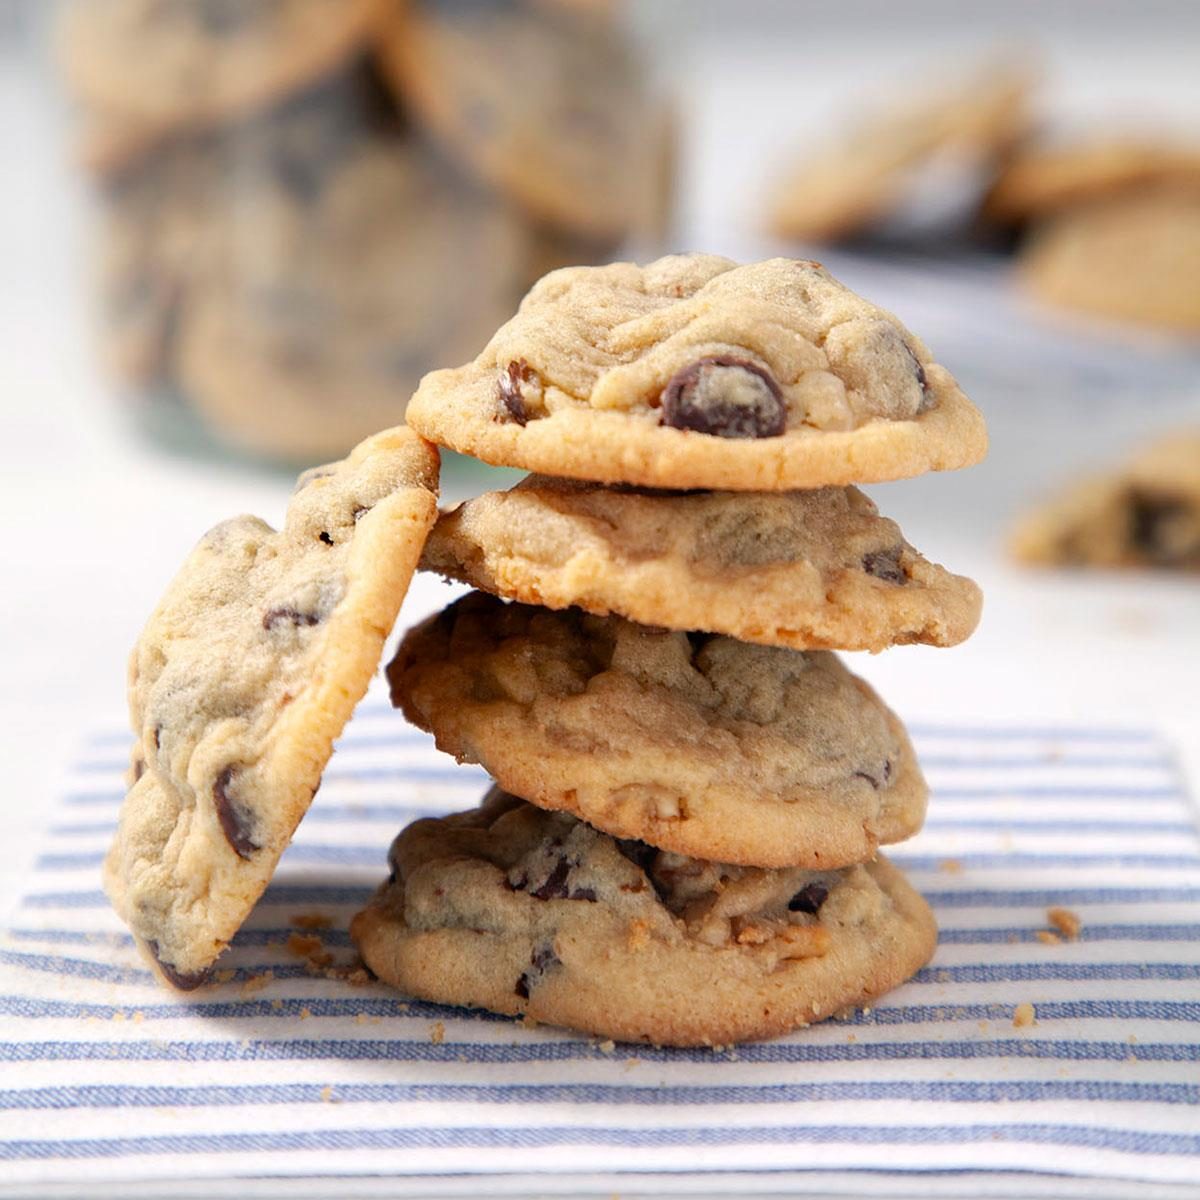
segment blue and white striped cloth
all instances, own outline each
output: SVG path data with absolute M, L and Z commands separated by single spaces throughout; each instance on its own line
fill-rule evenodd
M 0 1192 L 86 1184 L 91 1196 L 166 1192 L 186 1181 L 240 1179 L 237 1195 L 317 1194 L 694 1191 L 923 1195 L 1133 1195 L 1196 1195 L 1200 1165 L 1200 844 L 1170 751 L 1149 731 L 914 723 L 913 734 L 934 793 L 926 831 L 893 854 L 934 905 L 943 932 L 933 965 L 871 1011 L 772 1042 L 720 1053 L 611 1046 L 556 1031 L 404 999 L 378 984 L 358 988 L 310 974 L 285 944 L 296 914 L 326 913 L 334 926 L 321 937 L 339 960 L 351 959 L 346 923 L 382 875 L 390 836 L 413 817 L 472 806 L 486 787 L 481 771 L 455 766 L 374 697 L 363 704 L 275 881 L 227 956 L 228 981 L 185 998 L 156 986 L 99 890 L 98 870 L 121 798 L 127 736 L 116 730 L 95 737 L 49 821 L 48 844 L 0 950 Z M 1049 905 L 1072 908 L 1084 922 L 1078 942 L 1040 941 Z M 1014 1009 L 1031 1002 L 1037 1023 L 1014 1027 Z

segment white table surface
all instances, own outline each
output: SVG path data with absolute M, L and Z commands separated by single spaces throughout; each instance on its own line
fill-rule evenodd
M 58 112 L 43 100 L 44 78 L 36 63 L 0 60 L 0 152 L 5 163 L 0 215 L 0 431 L 5 451 L 0 500 L 10 520 L 1 559 L 0 625 L 7 633 L 0 704 L 4 757 L 0 836 L 7 848 L 0 880 L 0 912 L 12 901 L 61 770 L 88 727 L 123 711 L 124 659 L 144 618 L 180 560 L 206 526 L 235 512 L 252 511 L 278 521 L 289 490 L 288 479 L 242 467 L 172 458 L 136 437 L 92 367 L 79 288 L 79 193 L 62 160 Z M 1014 296 L 1002 295 L 995 309 L 1011 344 L 982 366 L 974 353 L 979 333 L 955 306 L 961 295 L 952 272 L 927 278 L 902 271 L 893 280 L 895 296 L 883 295 L 969 385 L 990 419 L 994 453 L 980 469 L 872 490 L 920 550 L 979 580 L 988 596 L 983 624 L 971 642 L 952 651 L 905 647 L 854 662 L 903 715 L 1158 724 L 1172 732 L 1200 780 L 1196 732 L 1200 725 L 1200 583 L 1147 576 L 1070 578 L 1017 571 L 1002 556 L 1000 534 L 1023 499 L 1066 470 L 1116 454 L 1134 436 L 1200 413 L 1196 354 L 1164 351 L 1167 382 L 1139 391 L 1137 365 L 1159 360 L 1104 333 L 1094 340 L 1099 399 L 1086 387 L 1058 397 L 1044 384 L 1049 324 L 1028 364 L 1022 360 L 1023 328 L 1038 315 Z M 804 105 L 780 100 L 805 87 L 828 103 L 850 49 L 829 61 L 807 53 L 801 79 L 793 46 L 702 37 L 670 63 L 675 79 L 707 78 L 710 90 L 684 101 L 688 119 L 680 245 L 725 250 L 749 257 L 761 249 L 745 228 L 746 184 L 775 141 L 805 134 Z M 1166 38 L 1108 39 L 1086 61 L 1087 31 L 1065 26 L 1048 41 L 1059 79 L 1059 110 L 1078 113 L 1140 84 L 1161 111 L 1200 111 L 1186 47 Z M 899 43 L 915 64 L 937 61 L 919 29 L 891 30 L 875 60 L 900 76 L 892 53 Z M 421 579 L 405 608 L 404 621 L 439 603 L 441 584 Z M 865 268 L 850 262 L 844 272 L 851 281 Z

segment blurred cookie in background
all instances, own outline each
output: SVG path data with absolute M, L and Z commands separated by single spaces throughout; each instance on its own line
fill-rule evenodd
M 1013 530 L 1010 545 L 1014 557 L 1030 565 L 1153 568 L 1200 572 L 1200 430 L 1199 426 L 1170 434 L 1140 450 L 1126 465 L 1070 483 L 1058 496 L 1025 515 Z
M 126 164 L 164 136 L 186 129 L 208 128 L 245 115 L 278 100 L 339 67 L 360 50 L 387 11 L 387 0 L 79 0 L 65 9 L 59 32 L 60 54 L 68 86 L 84 112 L 81 152 L 85 162 L 102 170 Z
M 395 8 L 392 24 L 382 43 L 382 59 L 403 103 L 464 168 L 526 210 L 533 219 L 600 241 L 625 238 L 634 231 L 656 185 L 660 144 L 647 134 L 649 109 L 642 72 L 629 44 L 607 23 L 577 7 L 521 4 L 458 4 L 434 0 L 418 0 Z
M 1178 185 L 1200 189 L 1200 145 L 1127 135 L 1119 137 L 1095 137 L 1057 143 L 1035 143 L 1017 150 L 1004 165 L 982 204 L 983 219 L 999 225 L 1017 225 L 1059 213 L 1069 208 L 1152 186 Z
M 857 125 L 834 133 L 822 148 L 786 167 L 772 188 L 765 222 L 772 233 L 783 238 L 809 242 L 840 241 L 868 231 L 900 213 L 921 189 L 923 174 L 935 172 L 940 185 L 947 173 L 957 178 L 960 190 L 977 203 L 997 164 L 1029 129 L 1034 73 L 1028 66 L 1011 59 L 994 59 L 952 84 L 859 120 Z
M 382 427 L 402 421 L 406 402 L 428 366 L 479 350 L 509 310 L 513 285 L 525 253 L 525 232 L 493 197 L 465 187 L 419 143 L 358 135 L 323 173 L 299 174 L 242 191 L 228 231 L 232 248 L 220 277 L 203 286 L 181 319 L 178 366 L 180 387 L 221 440 L 243 451 L 290 460 L 317 458 L 331 446 L 352 442 Z
M 189 447 L 234 449 L 285 463 L 338 456 L 375 429 L 398 422 L 422 373 L 476 355 L 531 284 L 551 269 L 656 250 L 670 220 L 676 130 L 666 107 L 651 102 L 617 5 L 595 0 L 497 0 L 475 7 L 371 0 L 80 0 L 65 11 L 62 60 L 81 123 L 82 158 L 95 174 L 98 215 L 94 251 L 104 365 L 152 433 Z
M 1064 210 L 1033 228 L 1019 258 L 1020 278 L 1032 293 L 1049 304 L 1098 316 L 1194 335 L 1200 332 L 1200 183 L 1194 186 L 1133 191 Z

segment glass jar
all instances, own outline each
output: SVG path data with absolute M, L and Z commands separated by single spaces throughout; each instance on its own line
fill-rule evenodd
M 61 61 L 80 116 L 80 158 L 94 177 L 100 212 L 94 241 L 101 355 L 112 377 L 160 432 L 282 462 L 303 463 L 336 456 L 371 432 L 402 420 L 407 400 L 425 370 L 469 361 L 513 310 L 533 280 L 557 266 L 610 260 L 635 246 L 639 255 L 659 248 L 670 203 L 673 130 L 666 108 L 654 99 L 617 9 L 598 0 L 76 0 L 66 8 L 60 30 Z

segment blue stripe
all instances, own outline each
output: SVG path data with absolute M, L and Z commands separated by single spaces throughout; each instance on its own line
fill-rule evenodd
M 1081 930 L 1076 941 L 1091 943 L 1115 941 L 1200 943 L 1200 924 L 1176 923 L 1150 924 L 1088 923 Z M 15 940 L 63 944 L 130 946 L 134 942 L 129 934 L 49 928 L 20 927 L 8 930 L 8 935 Z M 1026 925 L 976 928 L 944 928 L 939 931 L 939 943 L 948 945 L 1036 943 L 1038 931 Z M 234 938 L 233 947 L 270 945 L 283 942 L 296 930 L 294 926 L 255 929 L 241 928 Z M 328 946 L 349 946 L 348 933 L 343 929 L 331 928 L 318 931 L 321 939 Z
M 58 929 L 15 928 L 7 931 L 9 937 L 20 941 L 37 941 L 55 944 L 97 945 L 126 947 L 134 945 L 133 937 L 126 933 L 93 932 Z M 241 928 L 231 944 L 235 947 L 284 945 L 290 935 L 307 932 L 292 926 L 256 929 Z M 349 933 L 344 929 L 328 928 L 314 931 L 327 947 L 350 947 Z
M 1200 1151 L 1200 1135 L 1138 1131 L 1119 1128 L 1066 1125 L 984 1125 L 974 1126 L 794 1126 L 677 1128 L 673 1129 L 585 1127 L 513 1127 L 341 1129 L 213 1134 L 173 1134 L 112 1139 L 15 1140 L 0 1143 L 0 1158 L 10 1160 L 56 1158 L 111 1158 L 139 1155 L 321 1151 L 448 1149 L 533 1149 L 564 1146 L 631 1149 L 809 1145 L 872 1146 L 1001 1143 L 1119 1151 L 1143 1155 L 1191 1155 Z
M 954 860 L 966 868 L 987 869 L 1006 869 L 1020 867 L 1066 868 L 1103 867 L 1131 868 L 1142 867 L 1200 869 L 1200 853 L 1182 854 L 1145 853 L 1139 854 L 1055 853 L 989 853 L 956 855 Z M 382 870 L 386 862 L 386 846 L 369 845 L 293 843 L 286 852 L 286 861 L 293 863 L 340 864 L 360 866 L 377 866 Z M 44 854 L 37 859 L 37 869 L 50 870 L 95 869 L 103 863 L 106 853 L 102 850 Z M 945 856 L 909 855 L 898 849 L 894 857 L 909 871 L 937 871 L 946 860 Z
M 459 1019 L 469 1017 L 503 1021 L 509 1018 L 409 999 L 360 996 L 348 999 L 302 998 L 226 1000 L 206 1000 L 203 992 L 173 1003 L 113 1005 L 54 1000 L 16 995 L 0 996 L 0 1015 L 32 1020 L 87 1019 L 107 1020 L 136 1011 L 149 1020 L 191 1019 L 198 1016 L 208 1019 L 295 1019 L 305 1012 L 313 1018 L 353 1018 L 363 1015 L 385 1018 L 407 1017 Z M 1036 1007 L 1038 1021 L 1107 1019 L 1200 1023 L 1200 1002 L 1123 999 L 1084 999 L 1067 1001 L 1042 1001 Z M 839 1021 L 840 1026 L 894 1026 L 932 1023 L 996 1021 L 1008 1024 L 1013 1016 L 1013 1004 L 1012 1003 L 888 1005 Z
M 1186 903 L 1200 901 L 1200 887 L 1149 888 L 1130 887 L 1126 888 L 1077 888 L 1029 889 L 1007 891 L 995 889 L 924 891 L 923 895 L 930 904 L 947 908 L 978 907 L 1013 908 L 1024 907 L 1075 906 L 1089 904 Z
M 1098 833 L 1121 833 L 1189 835 L 1194 839 L 1197 833 L 1196 826 L 1188 821 L 1157 820 L 1149 818 L 1132 820 L 1087 818 L 1085 824 L 1078 818 L 1017 819 L 999 818 L 949 818 L 933 813 L 925 821 L 924 828 L 942 830 L 1050 833 L 1063 832 L 1089 836 Z M 324 817 L 345 820 L 344 815 L 339 812 L 326 812 Z
M 426 1039 L 304 1039 L 291 1037 L 278 1039 L 199 1041 L 22 1042 L 0 1043 L 0 1062 L 93 1061 L 184 1062 L 299 1061 L 364 1061 L 458 1063 L 465 1054 L 473 1065 L 568 1062 L 603 1057 L 594 1042 L 568 1038 L 540 1039 L 522 1043 L 509 1040 L 493 1043 L 448 1040 L 438 1044 Z M 1081 1062 L 1200 1062 L 1200 1043 L 1060 1040 L 1012 1037 L 1003 1040 L 863 1042 L 822 1044 L 809 1039 L 745 1044 L 737 1048 L 736 1062 L 781 1064 L 887 1061 L 941 1061 L 1015 1058 Z M 712 1050 L 661 1049 L 638 1043 L 636 1049 L 638 1059 L 662 1063 L 690 1061 L 713 1065 Z
M 1200 1085 L 1125 1083 L 1104 1080 L 999 1082 L 892 1080 L 864 1082 L 808 1082 L 772 1085 L 654 1086 L 586 1084 L 451 1084 L 355 1083 L 334 1085 L 333 1096 L 340 1103 L 398 1104 L 429 1103 L 527 1105 L 537 1104 L 671 1106 L 825 1103 L 898 1100 L 918 1102 L 996 1103 L 1059 1100 L 1110 1103 L 1200 1104 Z M 324 1084 L 313 1083 L 203 1087 L 96 1085 L 0 1090 L 0 1111 L 159 1107 L 202 1108 L 323 1103 Z
M 326 885 L 316 884 L 272 884 L 257 904 L 286 904 L 322 906 L 364 904 L 374 889 L 374 883 L 357 886 L 333 884 Z M 101 890 L 34 893 L 27 895 L 22 901 L 23 906 L 33 908 L 107 908 L 108 900 Z
M 916 973 L 911 981 L 918 984 L 940 984 L 952 982 L 1106 981 L 1164 980 L 1173 981 L 1200 979 L 1200 963 L 1079 963 L 1050 961 L 1003 963 L 992 962 L 929 966 Z M 155 981 L 151 970 L 62 956 L 34 954 L 0 949 L 0 963 L 60 975 L 126 984 L 151 984 Z M 270 969 L 278 980 L 310 977 L 304 967 L 266 962 L 232 968 L 234 981 L 244 981 Z
M 920 755 L 921 766 L 926 769 L 996 769 L 1000 770 L 1033 768 L 1050 770 L 1119 768 L 1173 771 L 1174 767 L 1170 758 L 1165 755 L 1146 756 L 1098 755 L 1054 756 L 1046 754 L 1031 754 L 996 756 L 942 753 Z
M 1066 906 L 1089 904 L 1186 903 L 1200 900 L 1200 887 L 1156 888 L 1066 888 L 1008 891 L 992 889 L 925 891 L 925 898 L 937 908 L 990 907 L 1000 908 Z M 363 904 L 373 890 L 373 885 L 271 884 L 259 901 L 259 905 L 340 905 Z M 101 890 L 30 893 L 21 902 L 26 908 L 108 908 L 108 900 Z

